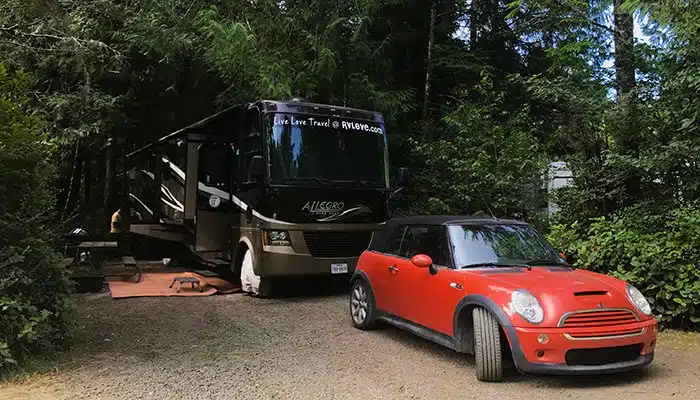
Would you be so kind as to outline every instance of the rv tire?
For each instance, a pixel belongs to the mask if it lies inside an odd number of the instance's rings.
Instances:
[[[243,255],[241,258],[240,272],[241,290],[249,294],[258,297],[269,297],[271,293],[269,279],[262,278],[256,274],[253,268],[253,259],[251,250],[246,247],[243,250]]]

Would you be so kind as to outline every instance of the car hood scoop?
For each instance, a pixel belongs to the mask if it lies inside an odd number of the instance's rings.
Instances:
[[[606,290],[586,290],[588,291],[583,291],[573,292],[574,296],[580,297],[585,296],[604,296],[610,293]]]

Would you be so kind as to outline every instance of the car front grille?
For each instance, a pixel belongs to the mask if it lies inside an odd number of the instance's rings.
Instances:
[[[635,336],[643,334],[645,332],[645,328],[636,328],[632,329],[609,331],[588,332],[578,333],[580,332],[569,333],[565,333],[564,336],[571,340],[591,340],[602,339],[619,338]]]
[[[559,327],[574,328],[602,327],[633,323],[639,321],[635,313],[628,309],[607,309],[603,308],[598,310],[589,310],[577,311],[565,314],[561,319],[558,325]]]
[[[602,365],[620,362],[626,362],[635,360],[640,357],[642,347],[642,343],[616,347],[611,347],[588,349],[573,349],[566,352],[565,359],[567,365],[593,366]]]
[[[303,236],[307,246],[312,256],[316,258],[330,258],[353,257],[359,257],[364,250],[368,247],[371,237],[372,231],[304,231]]]

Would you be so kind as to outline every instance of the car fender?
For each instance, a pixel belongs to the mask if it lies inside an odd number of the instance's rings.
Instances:
[[[376,310],[376,300],[374,294],[373,287],[370,279],[366,272],[362,270],[355,270],[350,279],[348,290],[352,288],[353,283],[359,279],[361,279],[367,282],[369,291],[370,291],[372,302],[372,306],[377,312],[381,312],[380,310]]]
[[[485,308],[495,316],[503,330],[509,343],[516,367],[525,366],[527,362],[522,351],[517,335],[516,331],[510,319],[498,304],[487,296],[479,294],[473,294],[463,297],[455,308],[453,319],[453,328],[455,344],[458,352],[472,353],[472,345],[471,341],[465,341],[468,335],[464,335],[465,329],[471,330],[471,327],[465,327],[460,320],[460,316],[464,308],[472,306],[479,306]]]

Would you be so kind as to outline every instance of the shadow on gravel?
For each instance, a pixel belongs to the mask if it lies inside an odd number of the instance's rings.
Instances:
[[[613,386],[619,386],[633,385],[640,382],[660,379],[665,374],[662,366],[653,364],[641,370],[631,371],[614,374],[604,375],[576,376],[555,376],[523,374],[517,371],[511,361],[504,364],[504,382],[531,384],[540,387],[567,389],[580,389]],[[425,354],[427,359],[432,357],[453,361],[464,368],[469,368],[468,373],[474,373],[475,363],[474,356],[459,353],[413,334],[385,324],[377,327],[387,338],[418,349]]]
[[[659,370],[655,366],[651,366],[644,369],[613,374],[605,375],[575,376],[560,376],[523,375],[519,374],[515,379],[519,381],[526,381],[535,379],[539,387],[570,389],[573,388],[595,388],[611,386],[619,386],[633,385],[642,381],[654,380],[660,377]]]
[[[335,296],[349,293],[349,276],[344,276],[340,277],[301,277],[285,278],[274,282],[272,287],[274,292],[270,298],[275,299],[283,299],[297,301],[314,298]]]

